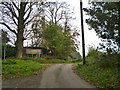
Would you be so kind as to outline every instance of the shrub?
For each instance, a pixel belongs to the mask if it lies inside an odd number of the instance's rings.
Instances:
[[[18,63],[16,62],[18,61],[11,59],[7,60],[4,61],[6,62],[2,62],[2,64],[9,65]]]
[[[96,64],[97,62],[100,58],[102,53],[96,50],[91,50],[88,54],[86,58],[86,64],[90,65],[91,64]]]
[[[10,45],[6,45],[6,57],[15,57],[16,55],[16,48]],[[2,59],[4,56],[4,45],[2,43]]]
[[[119,55],[117,54],[110,54],[106,55],[101,55],[101,56],[98,62],[98,66],[104,68],[108,68],[117,67],[118,65],[118,61],[119,57],[118,59]]]
[[[108,54],[102,53],[96,50],[91,50],[88,54],[86,58],[86,64],[89,65],[93,64],[97,64],[98,67],[106,68],[117,67],[118,65],[118,59],[120,58],[118,58],[120,55],[118,54]]]

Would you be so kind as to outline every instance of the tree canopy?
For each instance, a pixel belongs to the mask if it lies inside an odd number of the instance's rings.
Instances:
[[[103,43],[101,44],[102,48],[106,48],[106,50],[110,49],[115,50],[116,46],[117,47],[116,51],[118,51],[118,47],[120,46],[120,37],[119,22],[120,18],[119,20],[119,3],[117,2],[93,2],[89,3],[91,4],[90,8],[84,8],[84,11],[91,17],[88,19],[86,19],[86,23],[91,27],[88,29],[92,29],[93,28],[96,32],[100,39],[101,37],[102,41],[107,42],[106,44]]]
[[[53,51],[53,55],[57,57],[58,58],[64,58],[62,59],[66,58],[67,58],[67,57],[71,52],[73,48],[73,44],[71,39],[65,35],[62,31],[62,28],[59,26],[51,22],[50,22],[48,26],[43,32],[43,36],[44,40],[43,45],[49,49]]]

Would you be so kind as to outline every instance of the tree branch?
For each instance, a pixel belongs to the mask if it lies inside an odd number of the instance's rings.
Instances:
[[[55,16],[54,15],[55,23],[58,21],[56,21],[57,15],[58,10],[61,8],[62,4],[62,2],[57,9],[57,5],[56,7]]]
[[[24,24],[25,26],[29,23],[34,19],[34,15],[31,19]]]
[[[19,11],[19,9],[13,1],[12,3],[17,10]]]
[[[31,3],[33,4],[30,3],[30,5],[25,12],[26,14],[28,11],[36,2]]]
[[[7,12],[3,13],[6,14],[8,17],[9,15],[9,18],[13,20],[14,24],[17,26],[18,25],[14,18],[14,16],[12,16]]]
[[[17,35],[16,31],[10,28],[6,23],[2,22],[0,22],[0,24],[4,25],[5,26],[12,32],[16,35]]]
[[[55,21],[57,22],[55,23],[58,23],[63,17],[63,11],[62,11],[59,19]]]
[[[28,35],[33,31],[31,29],[26,35],[24,38],[27,39]]]
[[[1,2],[1,4],[5,6],[11,13],[12,15],[18,19],[17,15],[16,15],[15,11],[12,10],[15,10],[11,7],[9,7],[12,5],[7,2]],[[8,6],[9,4],[10,6]]]
[[[26,21],[29,17],[32,11],[32,10],[31,8],[27,16],[24,21]]]

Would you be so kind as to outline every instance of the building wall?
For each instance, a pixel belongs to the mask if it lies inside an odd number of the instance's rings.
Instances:
[[[23,53],[24,58],[25,57],[29,57],[34,58],[34,57],[38,58],[42,56],[43,55],[47,54],[47,49],[39,47],[25,47]]]

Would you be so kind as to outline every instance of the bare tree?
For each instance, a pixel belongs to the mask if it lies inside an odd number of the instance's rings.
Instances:
[[[64,15],[66,10],[68,9],[66,9],[67,7],[67,3],[65,2],[59,2],[55,1],[57,2],[48,2],[45,4],[45,8],[42,10],[44,10],[45,18],[49,21],[51,21],[56,24],[61,20],[64,19]]]
[[[34,46],[36,47],[41,46],[44,41],[43,37],[42,36],[42,31],[46,29],[44,28],[48,26],[47,25],[50,23],[48,22],[53,22],[54,24],[58,24],[58,22],[63,21],[61,20],[65,19],[65,15],[64,15],[65,13],[67,17],[68,15],[67,16],[68,9],[67,11],[68,7],[68,6],[66,2],[45,2],[43,6],[44,6],[42,9],[42,14],[38,14],[40,15],[34,18],[34,23],[32,25],[32,32],[33,32],[31,36],[32,45],[30,46]],[[41,9],[41,5],[38,4],[38,9]],[[68,19],[67,20],[68,22]]]
[[[31,39],[32,43],[31,46],[34,47],[40,47],[43,42],[42,35],[42,31],[44,30],[44,26],[45,22],[44,21],[44,17],[37,17],[34,19],[37,21],[32,24],[32,32]]]
[[[73,13],[74,9],[72,10],[71,11],[69,6],[71,6],[65,2],[59,2],[55,1],[57,2],[48,2],[44,5],[46,5],[46,8],[44,8],[44,13],[47,20],[51,21],[56,24],[61,24],[61,26],[62,26],[65,33],[67,34],[67,32],[71,32],[69,30],[71,29],[69,28],[74,26],[72,25],[70,25],[70,21],[76,19],[73,17]]]
[[[16,57],[18,58],[22,58],[23,52],[23,41],[27,39],[27,37],[31,32],[32,31],[28,29],[28,25],[30,25],[30,24],[34,18],[35,16],[36,14],[37,16],[36,12],[34,12],[35,10],[33,8],[37,2],[28,2],[28,0],[25,0],[25,2],[18,1],[14,0],[13,1],[9,0],[8,2],[4,1],[6,2],[0,2],[0,13],[2,13],[2,17],[0,18],[3,20],[0,20],[0,24],[2,24],[4,26],[15,35],[17,40],[16,40],[15,44],[17,49]]]
[[[48,2],[44,3],[44,8],[42,8],[42,12],[43,11],[41,16],[36,17],[35,20],[38,22],[33,23],[33,27],[32,28],[33,31],[32,40],[33,38],[32,43],[33,41],[32,46],[38,46],[43,45],[41,44],[45,41],[44,40],[42,37],[42,32],[49,23],[49,22],[53,22],[55,24],[60,26],[67,37],[69,37],[73,40],[77,42],[77,39],[75,37],[79,35],[79,34],[76,29],[77,28],[71,29],[72,26],[70,26],[70,20],[74,20],[76,18],[73,18],[73,10],[70,10],[69,5],[65,2]],[[41,9],[41,6],[37,6],[40,7]],[[78,46],[76,45],[75,45],[76,47]]]

